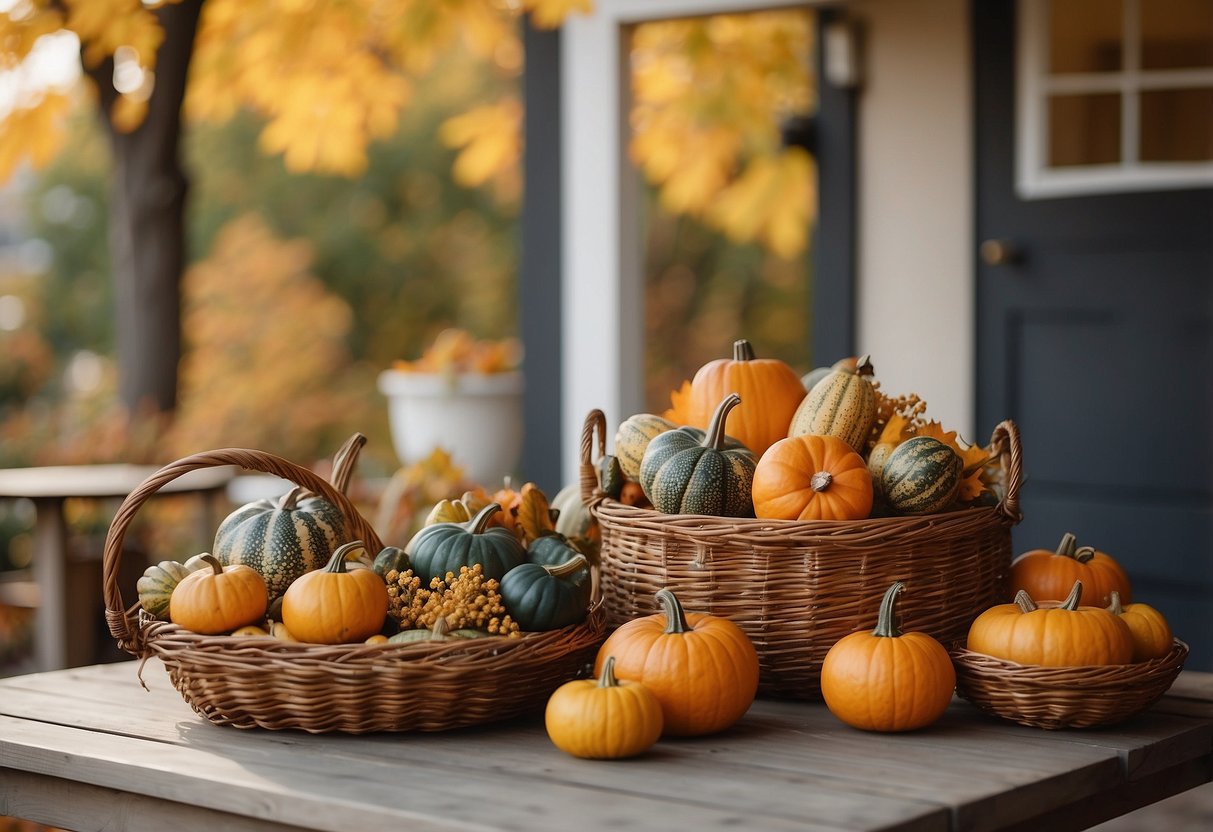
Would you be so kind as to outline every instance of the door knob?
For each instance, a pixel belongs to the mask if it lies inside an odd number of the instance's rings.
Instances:
[[[1014,264],[1022,260],[1022,253],[1018,247],[1010,241],[1001,239],[987,239],[980,244],[979,251],[982,260],[987,264],[993,266]]]

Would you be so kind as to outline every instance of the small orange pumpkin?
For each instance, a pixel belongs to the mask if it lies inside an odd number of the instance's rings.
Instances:
[[[365,545],[361,541],[353,541],[336,548],[325,568],[306,573],[290,584],[283,598],[282,617],[287,629],[298,641],[319,644],[335,644],[361,642],[382,629],[388,607],[388,595],[384,579],[370,569],[346,570],[346,554]]]
[[[1132,662],[1140,662],[1162,657],[1168,654],[1173,647],[1174,637],[1169,624],[1161,612],[1149,605],[1142,603],[1122,604],[1119,592],[1112,590],[1109,612],[1121,619],[1128,627],[1132,635],[1133,645]]]
[[[691,736],[715,733],[730,727],[749,709],[757,692],[759,665],[756,651],[748,636],[730,619],[704,614],[686,613],[672,591],[664,588],[655,594],[663,612],[625,622],[601,645],[594,670],[601,674],[608,655],[616,658],[615,672],[618,678],[643,683],[656,695],[662,706],[665,734]]]
[[[634,682],[619,681],[614,674],[615,658],[607,655],[597,680],[586,679],[570,681],[557,688],[548,701],[545,712],[545,724],[549,737],[558,748],[576,757],[594,759],[616,759],[634,756],[650,748],[661,736],[663,725],[661,702],[645,685]]]
[[[956,681],[955,671],[946,649],[930,635],[920,632],[900,633],[896,608],[897,599],[905,585],[898,580],[886,592],[882,600],[875,629],[870,632],[856,632],[843,637],[830,648],[824,659],[821,672],[821,689],[826,705],[842,722],[858,729],[887,732],[914,730],[935,722],[949,706]]]
[[[1077,580],[1064,602],[1038,607],[1027,592],[1019,590],[1015,603],[995,606],[980,614],[969,629],[967,647],[972,651],[1022,664],[1058,667],[1128,664],[1133,658],[1133,640],[1129,625],[1103,607],[1079,606],[1083,590],[1082,582]]]
[[[169,600],[169,617],[172,622],[194,632],[211,635],[229,632],[258,621],[264,616],[268,603],[268,588],[264,579],[256,570],[242,564],[223,566],[212,554],[202,554],[201,558],[210,568],[203,567],[184,576],[174,589]]]
[[[806,393],[798,375],[789,365],[779,359],[757,359],[749,340],[736,340],[733,345],[733,359],[716,359],[702,366],[692,378],[690,400],[687,405],[688,425],[702,429],[706,429],[719,403],[732,392],[738,394],[748,407],[735,409],[729,413],[723,433],[737,439],[758,457],[777,441],[787,435],[792,416]]]
[[[873,501],[873,480],[864,461],[845,441],[833,436],[802,435],[777,441],[762,456],[755,469],[752,492],[756,517],[789,520],[855,520],[869,517]]]
[[[1124,570],[1112,557],[1089,546],[1077,547],[1075,535],[1067,531],[1055,551],[1039,549],[1021,554],[1012,564],[1010,576],[1012,591],[1024,590],[1034,599],[1058,600],[1065,598],[1076,580],[1082,582],[1085,594],[1092,604],[1105,607],[1110,604],[1110,593],[1115,589],[1126,604],[1132,599],[1130,581]]]

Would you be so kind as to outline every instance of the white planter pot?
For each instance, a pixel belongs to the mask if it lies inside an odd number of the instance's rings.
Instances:
[[[437,448],[442,447],[471,480],[492,490],[500,487],[504,477],[516,473],[523,435],[522,399],[523,378],[521,373],[443,375],[405,372],[388,369],[379,374],[378,387],[388,400],[391,435],[395,451],[402,464],[407,465],[426,458]]]

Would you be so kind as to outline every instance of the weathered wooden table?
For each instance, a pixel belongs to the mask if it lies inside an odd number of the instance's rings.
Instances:
[[[32,566],[38,599],[35,634],[35,649],[38,669],[53,670],[80,663],[72,653],[73,645],[91,644],[90,619],[73,609],[67,598],[67,534],[64,512],[65,500],[76,498],[107,499],[125,498],[159,467],[122,464],[100,464],[0,469],[0,499],[30,499],[36,508],[35,540]],[[163,494],[200,494],[205,496],[220,493],[236,474],[235,467],[226,466],[193,471],[169,483],[159,491]],[[203,526],[207,533],[213,533],[214,521],[208,517]]]
[[[135,663],[126,662],[0,680],[0,813],[76,829],[346,830],[596,829],[905,830],[1078,829],[1213,780],[1213,674],[1185,673],[1153,710],[1115,728],[1053,733],[1001,722],[957,701],[937,725],[909,735],[871,735],[844,727],[820,704],[760,700],[734,729],[710,738],[662,741],[647,755],[632,760],[605,762],[571,759],[549,743],[540,718],[439,734],[311,735],[298,732],[245,731],[212,725],[190,711],[155,661],[143,670],[151,693],[138,686]]]

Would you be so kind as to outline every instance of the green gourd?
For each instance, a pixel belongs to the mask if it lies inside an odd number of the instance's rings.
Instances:
[[[480,564],[486,579],[502,580],[505,574],[525,561],[526,551],[523,545],[513,533],[502,527],[486,527],[492,516],[502,510],[499,503],[489,503],[466,523],[439,523],[424,527],[410,540],[405,549],[414,572],[421,580],[425,588],[434,577],[443,578],[448,572],[458,575],[460,567]]]
[[[557,566],[545,566],[534,563],[525,563],[508,572],[501,581],[500,590],[502,601],[509,613],[524,631],[544,631],[557,629],[583,621],[588,611],[590,590],[589,582],[575,583],[573,578],[578,572],[587,570],[587,560],[579,553],[575,558]]]
[[[914,515],[938,512],[952,503],[958,492],[962,476],[963,460],[947,445],[931,436],[917,436],[904,441],[889,454],[881,470],[880,489],[888,506],[897,514]]]
[[[641,463],[649,442],[656,436],[676,428],[676,424],[662,417],[648,413],[634,414],[619,425],[615,435],[614,446],[614,454],[618,459],[624,475],[629,479],[638,480]]]
[[[281,596],[296,578],[325,564],[335,549],[348,538],[345,517],[335,505],[319,497],[301,498],[303,487],[295,486],[278,500],[262,499],[245,505],[230,514],[219,526],[212,553],[224,564],[243,564],[251,567],[265,579],[271,600]]]
[[[386,546],[375,556],[372,566],[373,571],[383,577],[390,571],[404,572],[410,568],[410,562],[408,556],[404,550],[394,546]]]
[[[169,603],[171,595],[179,582],[193,570],[179,561],[165,560],[148,567],[137,581],[136,588],[143,611],[161,620],[169,620]]]
[[[746,448],[725,448],[724,425],[729,411],[742,402],[735,392],[725,397],[716,408],[702,441],[686,430],[676,430],[663,433],[651,441],[643,459],[639,481],[644,492],[656,510],[668,514],[697,514],[738,517],[753,516],[751,489],[756,462],[753,454]]]
[[[527,562],[543,566],[560,566],[579,557],[585,557],[583,553],[573,546],[562,534],[548,534],[540,537],[531,542],[527,549]],[[577,585],[590,586],[591,577],[588,562],[586,567],[572,574],[567,580]]]
[[[416,629],[404,630],[391,636],[387,642],[393,644],[400,644],[482,638],[490,636],[488,632],[472,629],[463,629],[449,630],[449,626],[445,617],[440,616],[436,621],[432,629]]]
[[[862,356],[853,371],[844,366],[836,368],[821,381],[816,382],[795,411],[789,427],[788,437],[810,434],[835,436],[844,440],[855,450],[862,454],[877,413],[877,400],[876,391],[869,378],[874,370],[867,356]]]
[[[618,499],[626,479],[619,461],[615,455],[604,455],[597,464],[597,470],[599,485],[604,494],[614,499]]]

